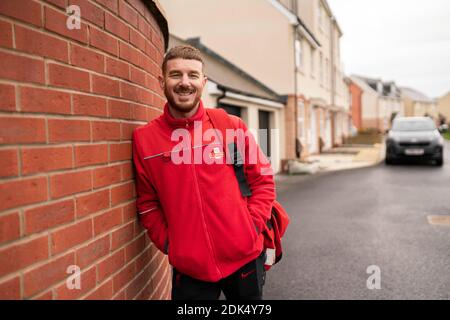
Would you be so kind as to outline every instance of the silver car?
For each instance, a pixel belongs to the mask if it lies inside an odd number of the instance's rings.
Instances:
[[[386,154],[385,163],[389,165],[399,161],[412,158],[417,159],[434,160],[437,166],[443,166],[443,156],[444,140],[432,119],[428,117],[406,117],[402,118],[395,118],[392,128],[389,132],[386,141]]]

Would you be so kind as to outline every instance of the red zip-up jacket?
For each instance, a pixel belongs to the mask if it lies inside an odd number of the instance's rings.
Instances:
[[[203,281],[215,282],[230,275],[247,263],[259,256],[263,249],[263,237],[261,233],[266,227],[266,222],[270,217],[272,205],[275,198],[275,187],[272,175],[262,174],[262,170],[270,168],[270,164],[263,164],[259,157],[256,164],[249,164],[249,144],[254,141],[252,136],[245,138],[245,160],[244,170],[252,193],[251,197],[243,197],[240,192],[233,165],[225,162],[208,164],[204,161],[176,164],[170,156],[181,142],[171,140],[172,132],[177,129],[186,129],[193,137],[194,131],[198,132],[213,128],[201,101],[198,110],[190,119],[176,119],[171,115],[167,103],[162,115],[145,126],[137,128],[133,133],[133,158],[135,169],[137,200],[137,208],[142,224],[147,230],[150,238],[157,248],[168,255],[170,264],[182,273]],[[198,142],[192,138],[184,150],[188,154],[178,153],[194,160],[195,153],[213,147],[216,142],[202,138]],[[247,130],[243,121],[236,117],[231,117],[235,127]],[[258,154],[263,155],[258,146]],[[221,153],[213,155],[221,157]]]

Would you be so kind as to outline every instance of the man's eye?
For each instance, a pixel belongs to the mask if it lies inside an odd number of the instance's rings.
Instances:
[[[199,75],[197,74],[190,74],[189,77],[193,79],[198,79],[199,77]]]

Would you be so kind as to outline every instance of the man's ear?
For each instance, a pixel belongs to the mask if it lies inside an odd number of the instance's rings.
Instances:
[[[159,75],[158,78],[159,83],[162,90],[164,91],[165,89],[165,82],[163,76]]]
[[[204,76],[203,79],[203,87],[207,82],[208,80],[207,76]]]

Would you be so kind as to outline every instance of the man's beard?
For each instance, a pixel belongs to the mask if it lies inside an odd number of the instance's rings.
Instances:
[[[198,93],[198,91],[195,91],[195,97],[192,103],[188,104],[184,104],[184,103],[181,105],[176,103],[173,92],[166,88],[165,87],[164,93],[170,106],[177,111],[183,113],[188,113],[194,109],[198,104],[201,98],[201,97]]]

